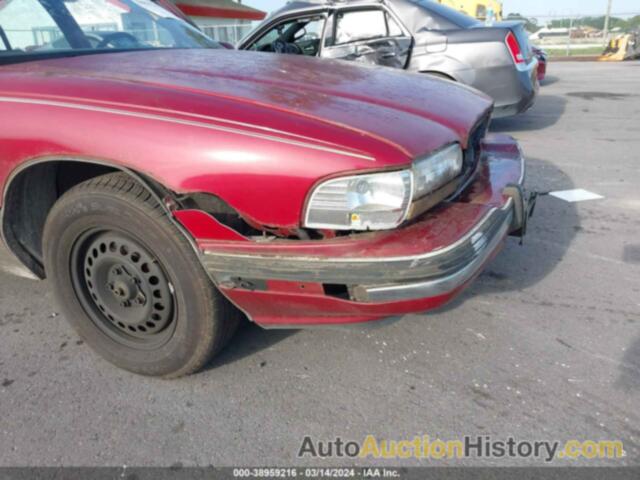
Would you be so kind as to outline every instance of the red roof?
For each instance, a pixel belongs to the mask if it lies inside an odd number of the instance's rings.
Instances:
[[[173,0],[177,7],[186,15],[193,17],[228,18],[232,19],[253,20],[263,20],[266,16],[266,12],[261,11],[245,5],[236,2],[232,0]]]

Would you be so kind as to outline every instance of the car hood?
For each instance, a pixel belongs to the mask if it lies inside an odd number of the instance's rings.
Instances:
[[[30,92],[38,94],[38,79],[47,78],[41,93],[57,97],[64,96],[87,101],[122,105],[132,108],[154,108],[178,115],[215,116],[247,128],[268,129],[271,135],[295,136],[309,142],[335,146],[368,155],[382,167],[403,163],[454,141],[466,145],[471,130],[492,106],[490,98],[467,87],[427,76],[377,67],[358,66],[351,63],[293,56],[223,50],[155,50],[151,51],[90,55],[32,62],[10,67],[20,71],[21,88],[31,85]]]

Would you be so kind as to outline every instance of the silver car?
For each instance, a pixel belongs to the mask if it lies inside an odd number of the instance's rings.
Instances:
[[[240,42],[237,48],[257,51],[304,55],[374,64],[435,75],[471,86],[491,96],[495,102],[494,117],[514,115],[525,111],[533,104],[538,90],[537,63],[522,22],[500,22],[490,26],[440,4],[426,0],[307,0],[290,2],[270,16]]]

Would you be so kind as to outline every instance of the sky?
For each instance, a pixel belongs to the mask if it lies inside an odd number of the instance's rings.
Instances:
[[[607,0],[503,0],[503,5],[505,14],[514,13],[519,13],[523,15],[530,16],[543,17],[547,15],[570,16],[602,15],[606,12]],[[613,0],[613,13],[629,14],[632,13],[640,13],[640,0]],[[243,0],[243,3],[265,11],[270,12],[285,4],[287,0]]]

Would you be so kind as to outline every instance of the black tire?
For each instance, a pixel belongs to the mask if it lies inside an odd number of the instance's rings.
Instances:
[[[116,173],[92,179],[73,188],[64,194],[54,206],[47,219],[43,242],[46,273],[62,312],[83,340],[108,361],[122,368],[138,374],[173,378],[196,372],[209,362],[231,338],[243,314],[219,293],[204,270],[192,245],[171,221],[149,192],[126,174]]]

